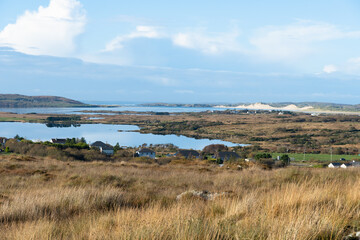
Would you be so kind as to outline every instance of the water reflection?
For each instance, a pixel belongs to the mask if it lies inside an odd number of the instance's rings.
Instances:
[[[80,127],[81,125],[82,124],[68,123],[46,123],[45,125],[49,128],[65,128],[76,127]]]
[[[12,138],[17,134],[28,139],[33,140],[47,141],[53,138],[80,138],[84,137],[89,143],[94,142],[99,140],[114,145],[118,143],[122,146],[138,146],[144,144],[173,144],[181,148],[188,149],[195,149],[199,150],[210,144],[224,144],[228,146],[235,146],[239,144],[218,140],[200,139],[196,139],[183,136],[171,135],[142,134],[136,131],[139,127],[131,125],[90,124],[84,124],[76,126],[62,127],[48,127],[47,125],[38,123],[0,122],[0,137],[5,137]]]

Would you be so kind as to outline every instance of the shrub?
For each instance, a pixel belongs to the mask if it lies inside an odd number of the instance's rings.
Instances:
[[[253,157],[257,160],[263,159],[267,159],[272,158],[272,155],[268,153],[259,153],[257,154]]]

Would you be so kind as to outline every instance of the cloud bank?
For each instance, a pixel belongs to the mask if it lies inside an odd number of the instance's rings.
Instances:
[[[202,31],[198,31],[182,32],[175,34],[172,38],[173,44],[180,47],[201,51],[202,53],[209,54],[219,54],[225,52],[240,52],[243,50],[237,40],[239,33],[237,30],[226,33],[205,33]]]
[[[10,47],[20,52],[35,55],[70,56],[76,49],[75,41],[77,36],[84,32],[84,28],[86,23],[86,14],[80,2],[75,0],[51,0],[47,7],[40,6],[37,11],[26,11],[23,15],[19,16],[14,24],[8,24],[0,33],[0,46],[5,46]]]

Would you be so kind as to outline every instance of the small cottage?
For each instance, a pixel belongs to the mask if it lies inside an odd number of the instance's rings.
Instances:
[[[66,143],[66,139],[64,139],[54,138],[53,140],[52,138],[50,142],[56,144],[65,144]]]
[[[108,155],[112,155],[114,154],[114,150],[112,146],[110,144],[106,144],[100,141],[97,141],[90,145],[91,148],[95,148],[99,149],[101,153]]]
[[[157,154],[153,151],[147,148],[143,148],[136,152],[137,154],[137,156],[142,157],[148,157],[154,159],[155,159],[156,155]]]
[[[330,168],[340,168],[342,164],[340,163],[331,163],[327,166]]]
[[[341,165],[341,168],[347,168],[352,166],[351,163],[345,163]]]
[[[349,163],[345,163],[341,165],[341,168],[357,167],[360,167],[360,162],[353,161]]]

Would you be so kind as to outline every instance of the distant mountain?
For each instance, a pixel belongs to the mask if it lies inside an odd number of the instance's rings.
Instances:
[[[16,94],[0,94],[0,108],[18,108],[53,107],[88,107],[92,106],[78,101],[62,97],[54,96],[28,96]]]

